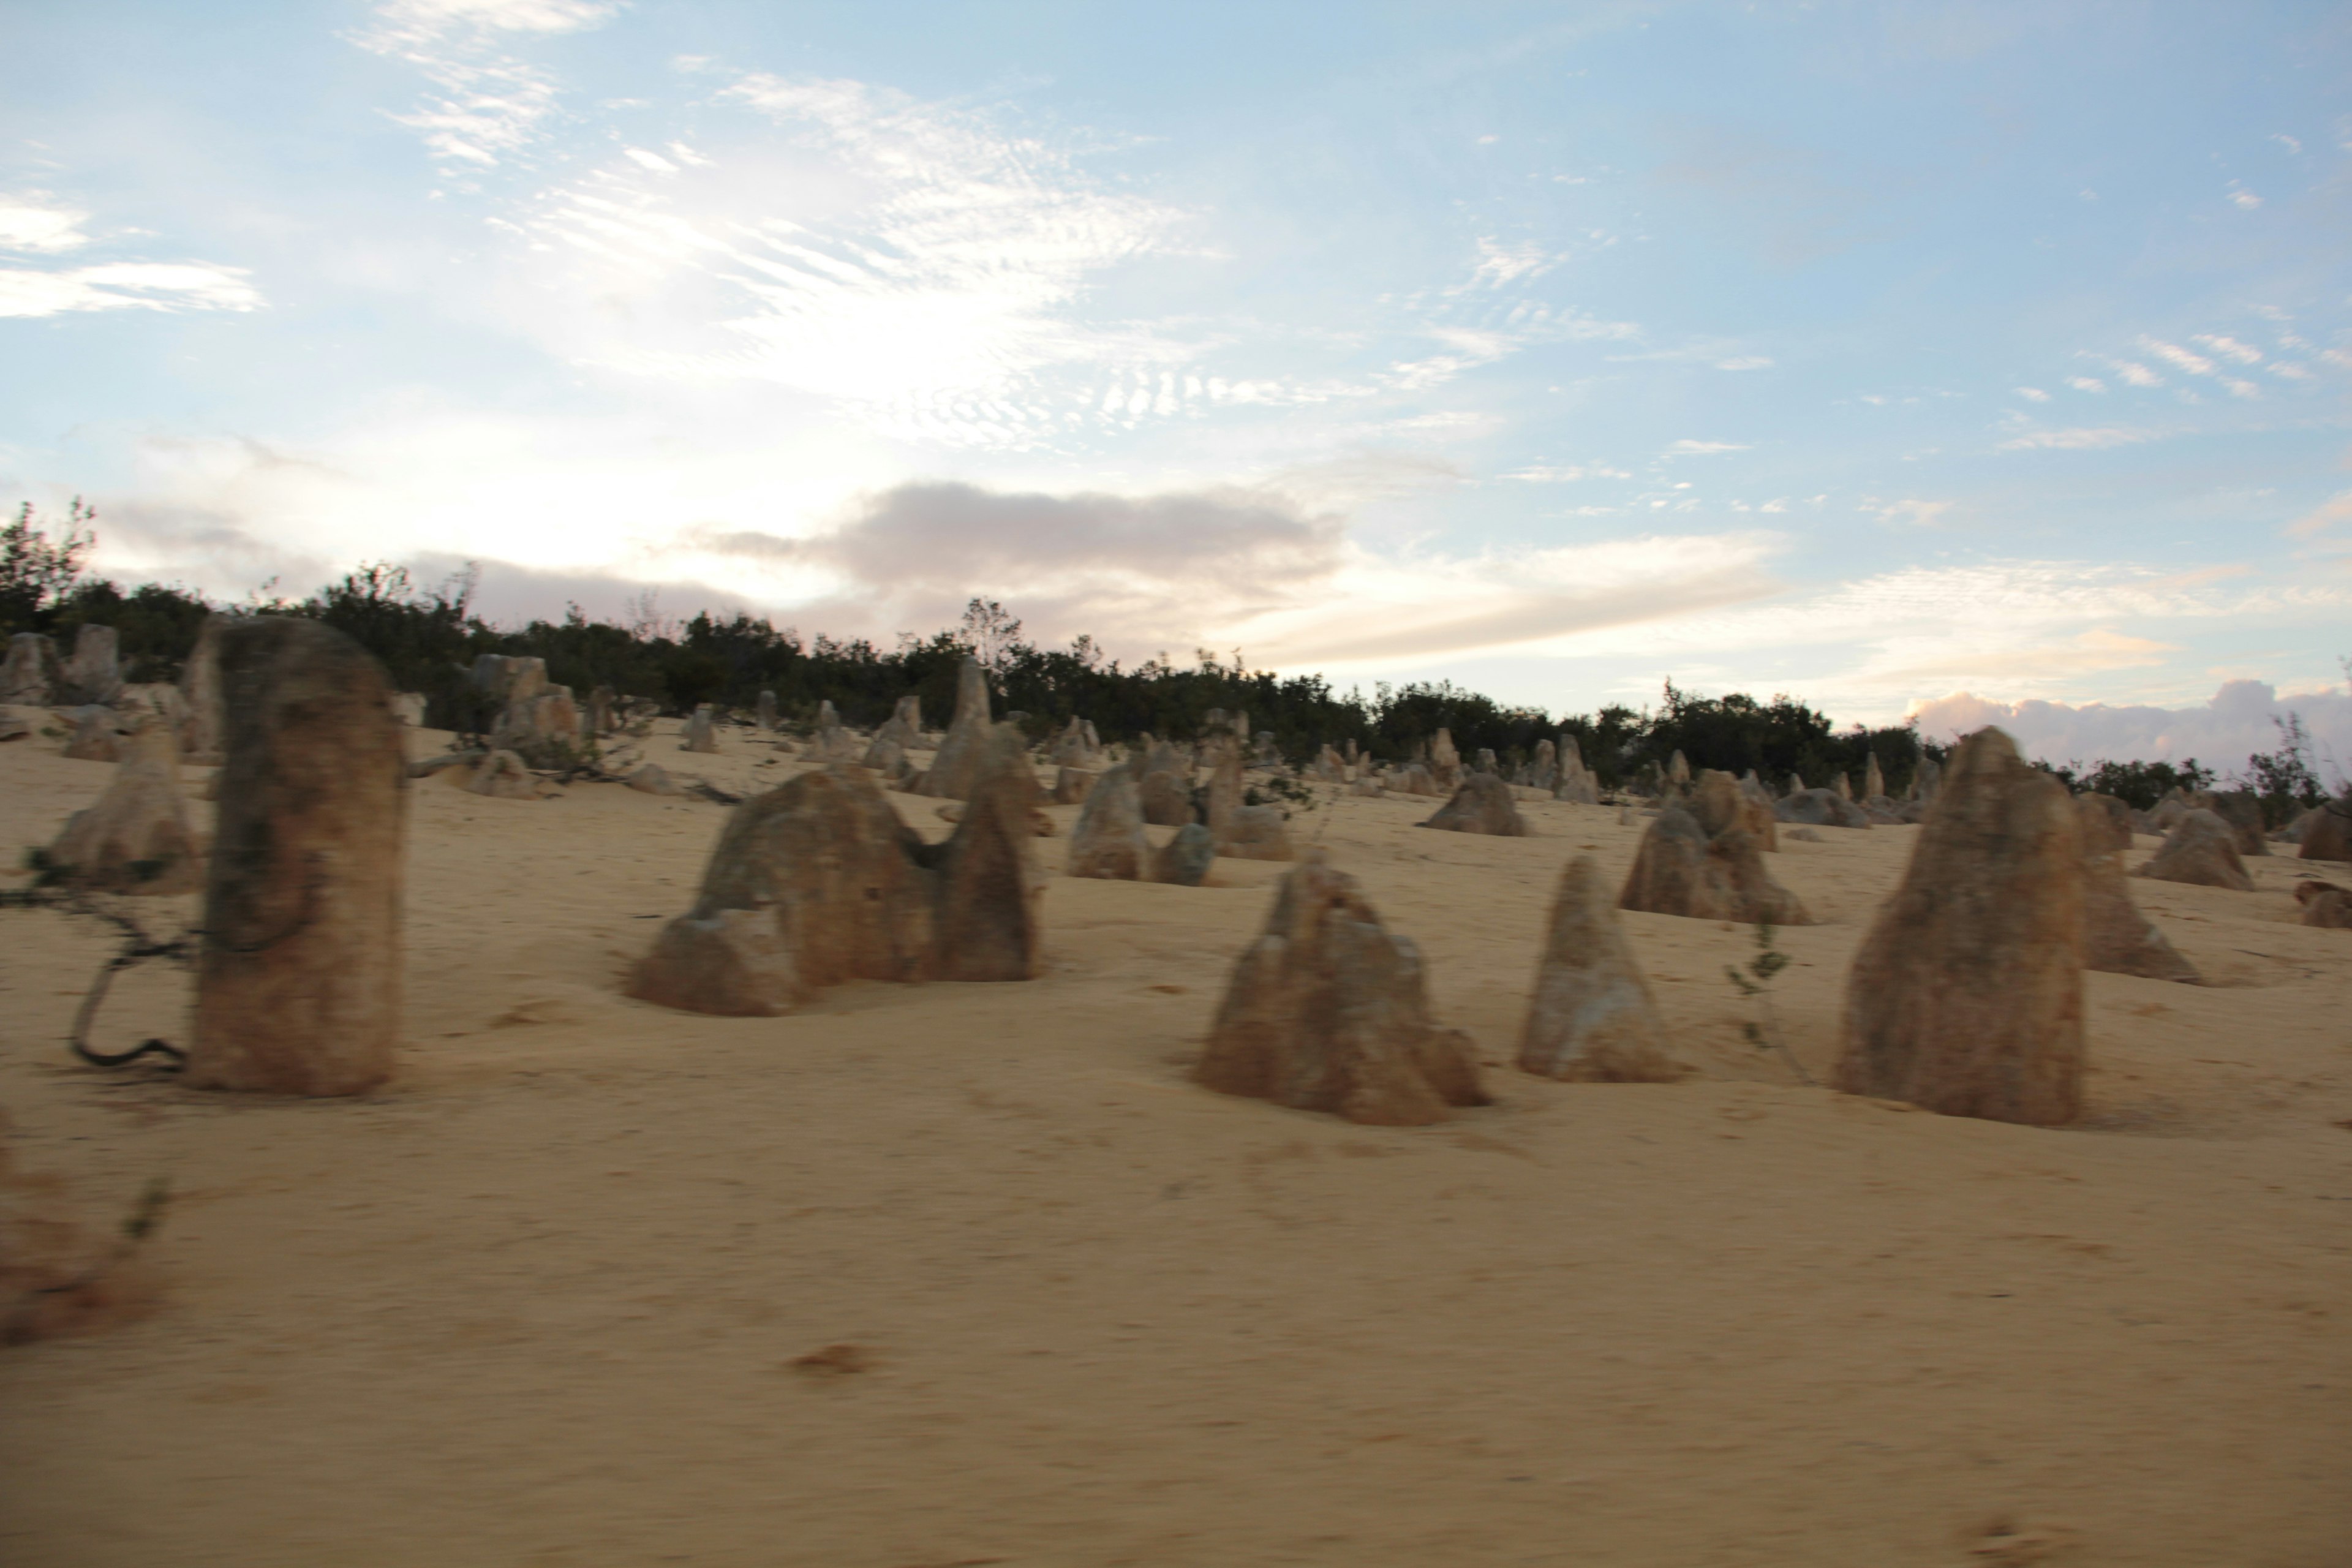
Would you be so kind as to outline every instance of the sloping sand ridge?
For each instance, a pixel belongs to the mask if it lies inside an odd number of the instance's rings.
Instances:
[[[100,1335],[0,1352],[0,1563],[61,1564],[2340,1564],[2352,1561],[2352,935],[2294,925],[2294,860],[2250,860],[2255,893],[2137,879],[2131,895],[2212,984],[2089,974],[2093,1075],[2085,1122],[2057,1131],[1934,1116],[1797,1085],[1740,1034],[1752,1012],[1722,974],[1754,951],[1749,929],[1637,912],[1623,918],[1676,1047],[1703,1070],[1680,1085],[1555,1084],[1508,1068],[1559,869],[1587,851],[1622,879],[1641,833],[1613,809],[1525,801],[1526,839],[1416,831],[1433,802],[1339,796],[1292,819],[1425,955],[1434,1016],[1477,1039],[1496,1103],[1425,1129],[1371,1129],[1208,1092],[1188,1076],[1235,956],[1257,931],[1284,865],[1220,859],[1203,889],[1055,877],[1046,896],[1047,973],[1021,984],[845,985],[784,1018],[710,1018],[626,1000],[623,974],[697,886],[721,809],[599,784],[541,802],[482,798],[436,777],[412,792],[407,1037],[393,1086],[359,1100],[282,1101],[191,1091],[155,1073],[79,1068],[60,1044],[108,938],[48,913],[0,914],[0,1089],[20,1164],[60,1176],[98,1222],[166,1173],[179,1194],[152,1257],[168,1291],[155,1313]],[[1783,841],[1770,869],[1823,924],[1783,931],[1779,1001],[1797,1058],[1826,1077],[1848,962],[1919,830],[1885,827]],[[37,741],[0,747],[0,845],[45,843],[110,776]],[[183,1034],[185,976],[143,968],[121,982],[108,1038]],[[657,757],[737,792],[798,770],[731,733],[720,755]],[[927,838],[946,835],[929,799],[889,797]],[[1056,870],[1079,808],[1057,805],[1044,860]]]

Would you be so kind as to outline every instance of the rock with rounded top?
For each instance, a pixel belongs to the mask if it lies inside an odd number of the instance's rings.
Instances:
[[[1466,777],[1444,807],[1417,826],[1443,830],[1505,837],[1528,837],[1528,829],[1517,808],[1510,789],[1497,775],[1481,771]]]
[[[1828,788],[1814,788],[1794,793],[1774,804],[1774,816],[1781,822],[1811,826],[1867,829],[1873,825],[1867,811]]]
[[[545,660],[541,658],[486,653],[478,656],[472,670],[472,683],[482,692],[493,710],[537,695],[548,688]]]
[[[1449,793],[1460,784],[1462,771],[1460,756],[1448,728],[1439,727],[1431,742],[1428,760],[1429,769],[1439,792]]]
[[[636,767],[622,780],[629,789],[658,796],[681,796],[685,792],[666,771],[656,764],[648,763]]]
[[[1665,1032],[1652,993],[1633,952],[1604,874],[1593,857],[1584,854],[1567,866],[1556,892],[1518,1047],[1517,1065],[1528,1072],[1567,1081],[1671,1082],[1685,1074],[1665,1047]]]
[[[1801,775],[1793,772],[1788,776],[1787,784],[1782,798],[1787,798],[1807,793],[1807,788]]]
[[[87,623],[78,629],[73,651],[61,667],[56,700],[66,705],[113,703],[124,685],[119,660],[117,634],[114,627]]]
[[[1176,826],[1193,822],[1197,816],[1189,785],[1172,770],[1160,769],[1145,773],[1139,787],[1140,805],[1146,822],[1157,826]]]
[[[1698,822],[1702,831],[1711,838],[1736,826],[1747,833],[1762,852],[1778,851],[1777,823],[1773,807],[1776,803],[1752,797],[1738,781],[1721,770],[1702,769],[1693,784],[1687,807]]]
[[[1387,781],[1387,788],[1410,795],[1434,797],[1442,794],[1435,775],[1425,763],[1412,762],[1391,773]]]
[[[2189,811],[2201,808],[2210,798],[2200,794],[2193,797],[2179,786],[2173,786],[2166,791],[2147,814],[2149,831],[2168,835]]]
[[[2242,857],[2269,855],[2260,799],[2251,789],[2212,793],[2208,807],[2230,827],[2234,847]]]
[[[2122,862],[2122,853],[2131,843],[2127,816],[2120,827],[2113,807],[2129,808],[2112,797],[2088,794],[2075,798],[2083,841],[2084,966],[2091,970],[2196,984],[2200,973],[2132,901]]]
[[[1374,798],[1383,798],[1387,793],[1380,780],[1374,777],[1366,776],[1358,778],[1347,786],[1349,795],[1355,797]]]
[[[2252,892],[2254,884],[2241,860],[2230,826],[2214,812],[2200,808],[2186,811],[2156,854],[2134,874],[2143,878]]]
[[[1239,748],[1229,745],[1221,749],[1207,791],[1207,826],[1218,855],[1232,858],[1285,861],[1297,858],[1280,809],[1272,805],[1246,805]]]
[[[897,741],[887,736],[878,736],[860,753],[859,765],[877,774],[888,784],[895,785],[909,778],[913,771],[911,763]]]
[[[778,728],[779,711],[776,695],[772,690],[763,689],[757,694],[755,708],[755,726],[762,732],[772,732]]]
[[[712,704],[705,703],[698,706],[684,726],[680,749],[686,752],[705,754],[718,753],[715,713]]]
[[[2352,795],[2342,799],[2327,801],[2305,817],[2298,841],[2298,858],[2306,860],[2329,860],[2352,862]]]
[[[1066,861],[1066,874],[1076,877],[1108,879],[1141,880],[1147,878],[1151,863],[1151,847],[1145,834],[1139,797],[1132,778],[1124,769],[1114,769],[1099,776],[1087,795],[1072,835]],[[1066,776],[1076,770],[1064,769]]]
[[[120,743],[121,757],[114,778],[94,805],[73,815],[47,853],[67,885],[85,890],[163,895],[194,892],[203,886],[203,862],[178,780],[179,760],[175,732],[163,719],[151,716]]]
[[[939,852],[938,973],[942,980],[1007,981],[1034,978],[1042,967],[1042,901],[1045,886],[1034,848],[1040,795],[1024,738],[1014,725],[995,725],[980,739],[964,800],[966,810],[954,836]]]
[[[1151,880],[1176,886],[1200,886],[1206,877],[1216,856],[1214,841],[1206,826],[1196,822],[1183,826],[1151,857]]]
[[[979,771],[981,754],[989,743],[992,730],[989,691],[985,670],[968,656],[960,666],[957,700],[952,720],[933,761],[920,783],[919,793],[932,797],[966,799]]]
[[[1084,805],[1105,773],[1066,765],[1057,766],[1051,799],[1055,805]]]
[[[1850,971],[1836,1087],[1845,1092],[1911,1102],[1941,1113],[2043,1125],[2071,1122],[2081,1113],[2085,1048],[2084,984],[2083,843],[2079,812],[2061,783],[2021,760],[2008,735],[1988,727],[1958,747],[1897,889],[1877,916]]]
[[[878,744],[887,740],[895,742],[903,750],[914,750],[923,743],[919,695],[908,694],[898,699],[892,716],[877,731],[874,743]]]
[[[1354,1122],[1380,1125],[1420,1125],[1445,1120],[1451,1107],[1488,1103],[1478,1079],[1475,1049],[1462,1032],[1437,1026],[1430,1018],[1423,962],[1413,942],[1387,931],[1355,879],[1330,868],[1318,850],[1283,879],[1263,933],[1242,953],[1223,999],[1196,1075],[1202,1084],[1219,1092],[1265,1099],[1290,1108],[1335,1113]]]
[[[564,769],[583,760],[586,754],[580,712],[568,688],[541,681],[526,695],[510,700],[500,711],[488,739],[491,750],[514,753],[528,766]]]
[[[1659,813],[1645,833],[1619,900],[1622,908],[1639,911],[1749,923],[1766,921],[1784,927],[1814,923],[1799,898],[1776,882],[1762,864],[1757,840],[1735,824],[1709,836],[1690,811],[1671,804]]]
[[[1309,777],[1318,782],[1331,784],[1344,783],[1347,778],[1347,764],[1342,755],[1327,742],[1320,748],[1315,761],[1309,765]]]
[[[2352,891],[2318,879],[2306,879],[2297,882],[2294,892],[2298,905],[2300,924],[2323,929],[2352,930]]]
[[[1687,785],[1693,778],[1692,770],[1683,752],[1678,748],[1673,752],[1665,771],[1665,782],[1671,786]]]
[[[1854,804],[1854,797],[1852,791],[1850,775],[1842,771],[1832,774],[1832,788],[1840,799],[1850,804]]]
[[[1522,770],[1516,782],[1527,786],[1549,792],[1557,788],[1560,779],[1560,771],[1558,750],[1554,742],[1548,738],[1537,741],[1531,760]]]
[[[61,753],[68,759],[111,763],[121,760],[118,746],[121,731],[121,719],[112,708],[100,704],[89,704],[77,709],[70,715],[74,728]]]
[[[1864,798],[1867,800],[1884,797],[1886,792],[1884,774],[1879,760],[1874,752],[1867,754],[1864,771]]]
[[[478,764],[464,787],[469,792],[490,798],[530,800],[539,799],[539,782],[523,757],[512,750],[493,749]]]
[[[402,1030],[404,845],[408,790],[404,736],[388,706],[389,686],[381,668],[353,639],[317,621],[272,616],[242,616],[220,631],[217,650],[226,722],[217,787],[218,811],[205,887],[193,1039],[182,1080],[192,1085],[312,1096],[363,1093],[388,1079]]]

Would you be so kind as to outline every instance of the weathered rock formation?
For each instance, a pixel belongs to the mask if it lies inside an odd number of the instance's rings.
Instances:
[[[2268,856],[2270,852],[2266,841],[2260,798],[2252,790],[2241,789],[2216,793],[2210,796],[2209,808],[2231,828],[2233,845],[2241,856]]]
[[[98,704],[89,704],[77,709],[72,715],[74,729],[62,752],[67,759],[113,763],[119,760],[120,717],[111,708]]]
[[[78,629],[73,654],[64,662],[55,700],[62,706],[113,702],[124,684],[119,663],[117,633],[113,627],[86,623]]]
[[[1495,774],[1482,772],[1472,773],[1463,781],[1445,805],[1417,826],[1457,832],[1507,837],[1528,837],[1528,830],[1517,809],[1509,786]]]
[[[194,892],[203,886],[203,863],[179,784],[177,739],[166,722],[152,717],[121,742],[121,760],[113,781],[92,806],[73,815],[47,851],[51,864],[61,870],[68,885],[88,890],[163,895]]]
[[[1152,851],[1145,832],[1139,795],[1131,776],[1123,769],[1113,769],[1099,776],[1087,795],[1070,840],[1066,864],[1068,876],[1109,879],[1143,880],[1149,876]],[[1066,776],[1076,771],[1064,769]]]
[[[1665,1032],[1645,978],[1637,964],[1603,874],[1592,856],[1575,858],[1563,872],[1552,909],[1519,1045],[1517,1063],[1524,1071],[1560,1079],[1595,1081],[1673,1081],[1684,1072],[1665,1050]]]
[[[2318,879],[2299,881],[2294,892],[2300,908],[2300,924],[2323,929],[2352,930],[2352,891]]]
[[[1232,858],[1286,861],[1296,858],[1281,810],[1275,805],[1246,805],[1239,746],[1229,743],[1221,749],[1207,790],[1207,825],[1216,854]]]
[[[464,786],[468,792],[493,798],[536,800],[539,795],[538,782],[524,758],[512,750],[492,749],[478,766]]]
[[[1017,729],[1007,723],[988,730],[977,744],[964,799],[966,811],[953,837],[938,852],[937,971],[940,979],[958,981],[1007,981],[1034,978],[1042,965],[1042,901],[1045,885],[1034,847],[1037,824],[1045,820],[1025,742]]]
[[[1429,756],[1429,770],[1440,791],[1449,793],[1459,784],[1461,776],[1460,756],[1447,727],[1439,727],[1431,743]]]
[[[1154,854],[1151,864],[1151,880],[1179,886],[1200,886],[1215,860],[1214,842],[1206,826],[1194,822],[1182,826]]]
[[[1756,840],[1735,824],[1710,837],[1686,809],[1671,804],[1659,814],[1645,833],[1619,901],[1622,909],[1693,918],[1790,926],[1814,923],[1800,899],[1776,882],[1764,867]]]
[[[2299,858],[2310,860],[2352,861],[2352,797],[2326,802],[2305,820],[2299,841]]]
[[[533,682],[527,694],[510,699],[499,712],[488,741],[492,751],[512,752],[528,766],[564,768],[585,756],[581,715],[568,687],[546,684],[541,678]]]
[[[2084,963],[2087,969],[2196,984],[2199,973],[2132,902],[2121,856],[2132,844],[2127,805],[2110,796],[2089,794],[2075,798],[2083,842]]]
[[[1180,826],[1195,821],[1197,816],[1189,784],[1177,773],[1165,768],[1144,773],[1139,789],[1141,808],[1146,821],[1156,826]]]
[[[313,620],[249,616],[223,627],[216,646],[226,720],[217,821],[205,890],[194,1036],[184,1079],[193,1085],[315,1096],[362,1093],[388,1079],[402,1026],[404,983],[402,907],[407,776],[403,739],[382,668],[351,638]]]
[[[1442,793],[1436,776],[1426,763],[1412,761],[1390,774],[1386,782],[1389,789],[1410,795],[1434,797]]]
[[[472,672],[472,682],[482,694],[493,712],[508,705],[537,695],[548,688],[545,662],[541,658],[487,653],[478,656]]]
[[[5,665],[0,665],[0,703],[28,706],[48,706],[58,699],[63,681],[62,665],[54,639],[36,633],[20,633],[12,635]]]
[[[1053,764],[1089,772],[1098,771],[1104,759],[1101,744],[1091,722],[1074,716],[1054,740],[1048,749],[1046,760]]]
[[[1880,912],[1850,972],[1836,1088],[1851,1093],[1909,1101],[1941,1113],[2046,1125],[2070,1122],[2081,1113],[2085,1041],[2083,979],[2083,845],[2079,814],[2061,783],[2021,761],[2009,736],[1988,727],[1960,744],[1896,892]]]
[[[711,704],[706,703],[698,706],[684,727],[680,749],[689,752],[710,754],[718,752],[714,710]]]
[[[1692,786],[1687,807],[1710,840],[1735,826],[1748,834],[1760,852],[1777,852],[1779,847],[1775,805],[1760,789],[1752,796],[1742,783],[1721,770],[1702,770]]]
[[[1082,805],[1089,796],[1103,773],[1066,765],[1058,766],[1051,799],[1055,805]]]
[[[877,745],[887,740],[894,742],[904,750],[912,750],[922,745],[920,703],[919,695],[909,694],[898,699],[892,717],[878,729],[874,740]]]
[[[659,796],[677,796],[685,793],[665,770],[649,763],[641,765],[630,773],[623,781],[627,787],[644,793]]]
[[[772,732],[777,729],[779,717],[777,700],[774,691],[764,689],[758,693],[755,708],[755,725],[762,732]]]
[[[1683,752],[1677,748],[1672,754],[1665,772],[1665,782],[1671,787],[1678,788],[1688,784],[1692,778],[1692,771]]]
[[[1864,799],[1870,800],[1884,798],[1886,793],[1884,774],[1878,759],[1874,752],[1867,754],[1864,774]]]
[[[1486,1104],[1468,1037],[1430,1021],[1422,961],[1412,942],[1387,932],[1354,879],[1331,868],[1318,854],[1284,878],[1264,932],[1241,956],[1221,1005],[1197,1073],[1201,1082],[1219,1092],[1265,1099],[1296,1109],[1334,1112],[1354,1122],[1415,1126],[1446,1119],[1448,1107]]]
[[[938,798],[966,799],[977,776],[981,756],[992,735],[990,698],[985,672],[976,661],[968,658],[961,664],[956,708],[949,729],[918,788],[919,794]]]
[[[1774,814],[1780,822],[1815,826],[1867,829],[1873,825],[1867,813],[1860,806],[1830,789],[1815,788],[1793,793],[1774,804]]]
[[[2212,811],[2198,808],[2186,812],[2154,857],[2135,874],[2144,878],[2252,892],[2253,884],[2240,858],[2230,826]]]

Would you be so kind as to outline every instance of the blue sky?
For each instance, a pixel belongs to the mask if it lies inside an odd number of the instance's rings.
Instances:
[[[2352,14],[2329,5],[834,5],[608,0],[387,0],[382,4],[11,5],[0,219],[0,499],[98,502],[107,568],[237,597],[268,577],[301,591],[362,559],[481,563],[493,613],[618,612],[649,584],[666,613],[745,604],[806,630],[880,637],[944,625],[973,593],[1001,598],[1046,639],[1089,633],[1125,658],[1209,647],[1349,681],[1447,678],[1557,711],[1653,697],[1659,684],[1799,693],[1846,719],[2152,711],[2130,744],[2175,748],[2252,680],[2336,722],[2352,606]],[[2109,745],[2069,718],[2048,747]]]

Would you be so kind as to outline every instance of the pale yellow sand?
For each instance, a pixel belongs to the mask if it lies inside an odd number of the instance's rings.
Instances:
[[[721,809],[593,785],[542,804],[481,800],[436,781],[414,791],[408,1046],[397,1087],[361,1102],[250,1101],[74,1066],[61,1042],[105,940],[51,914],[0,912],[0,1089],[22,1164],[62,1174],[101,1225],[159,1172],[182,1194],[153,1254],[170,1291],[158,1315],[99,1337],[0,1351],[0,1561],[19,1568],[194,1565],[1663,1564],[2085,1563],[2338,1568],[2352,1544],[2352,936],[2292,925],[2293,860],[2258,862],[2256,895],[2135,882],[2133,890],[2216,987],[2090,976],[2095,1064],[2089,1123],[2060,1132],[1939,1118],[1805,1089],[1745,1043],[1724,964],[1749,955],[1748,931],[1635,914],[1632,936],[1701,1080],[1675,1087],[1556,1086],[1506,1068],[1556,872],[1583,846],[1622,873],[1638,836],[1611,808],[1525,805],[1538,838],[1497,841],[1412,829],[1432,803],[1348,800],[1301,822],[1428,955],[1437,1012],[1486,1047],[1497,1104],[1433,1130],[1374,1130],[1205,1093],[1185,1070],[1280,868],[1223,863],[1206,889],[1055,879],[1047,975],[1027,984],[845,987],[802,1016],[723,1021],[623,999],[623,970],[695,886]],[[1833,924],[1787,931],[1783,1006],[1801,1058],[1826,1071],[1846,963],[1917,831],[1884,828],[1786,845],[1772,868]],[[110,776],[37,741],[0,747],[0,846],[43,841]],[[181,1031],[184,975],[143,969],[125,980],[103,1043]],[[764,749],[696,759],[656,739],[653,761],[743,788]],[[866,1347],[868,1371],[826,1374],[793,1363],[835,1342]],[[932,802],[891,798],[934,837]]]

